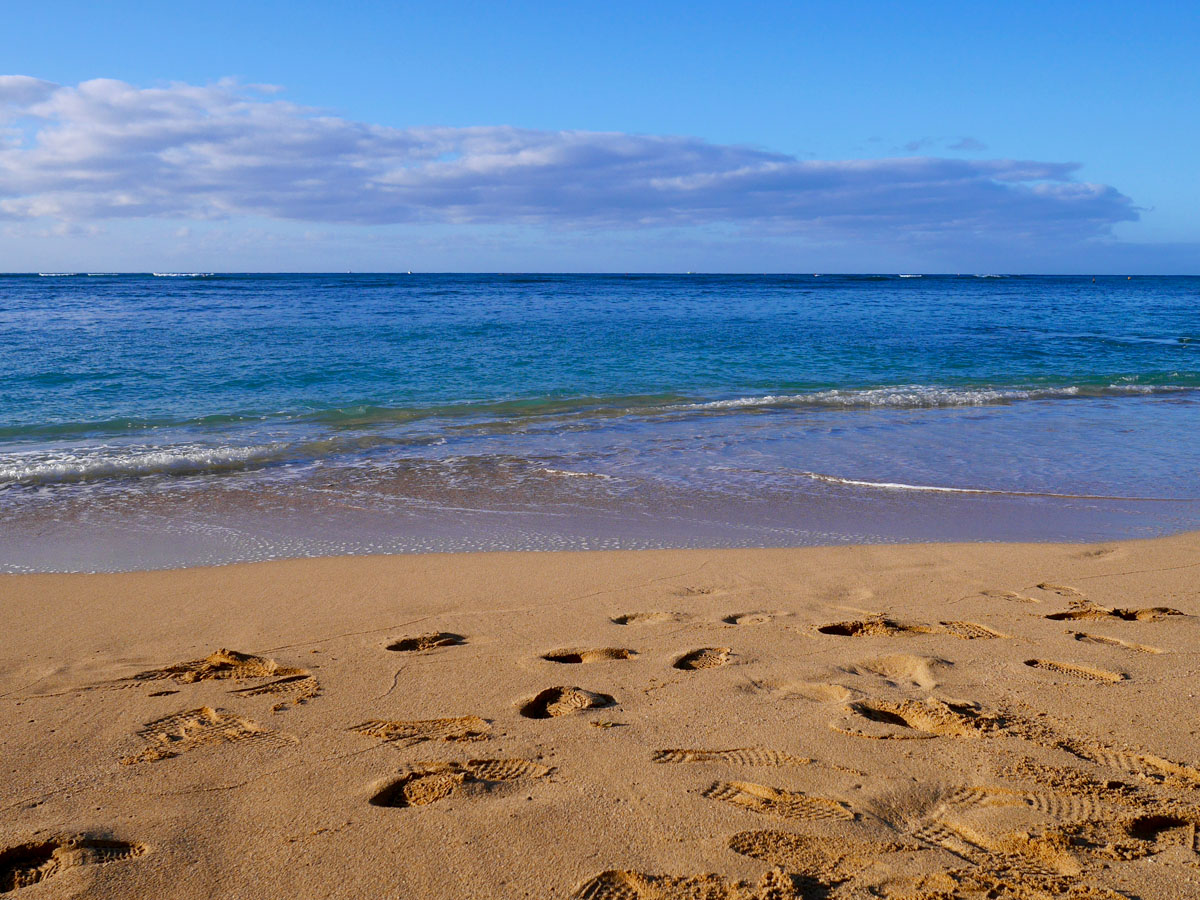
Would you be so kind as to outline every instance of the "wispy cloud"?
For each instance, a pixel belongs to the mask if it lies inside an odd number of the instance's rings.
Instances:
[[[388,127],[349,120],[278,99],[275,89],[226,81],[200,86],[182,84],[147,89],[104,78],[66,87],[21,76],[0,77],[0,217],[81,222],[128,217],[221,218],[248,216],[334,224],[386,224],[416,222],[557,224],[601,228],[729,223],[822,237],[920,240],[937,236],[1077,240],[1106,235],[1113,224],[1138,218],[1131,200],[1111,186],[1077,181],[1075,163],[923,157],[814,161],[744,146],[714,144],[697,138],[498,127]],[[957,149],[980,150],[978,142],[964,137]]]

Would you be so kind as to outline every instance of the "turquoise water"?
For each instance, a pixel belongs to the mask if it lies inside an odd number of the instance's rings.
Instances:
[[[793,276],[216,275],[202,277],[0,275],[0,567],[20,568],[123,568],[335,552],[619,546],[787,544],[920,539],[1088,539],[1166,533],[1200,524],[1200,278]]]

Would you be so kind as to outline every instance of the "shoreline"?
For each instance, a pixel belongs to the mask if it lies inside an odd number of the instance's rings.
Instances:
[[[841,546],[979,542],[1079,543],[1167,537],[1197,531],[1200,508],[1195,500],[1092,499],[979,493],[884,490],[810,481],[803,491],[763,488],[753,495],[635,485],[589,478],[553,478],[550,491],[511,495],[501,486],[452,494],[365,495],[301,489],[269,491],[231,484],[190,487],[174,492],[133,491],[96,501],[49,494],[32,504],[0,506],[0,574],[166,571],[190,567],[302,559],[435,553],[649,551],[724,549],[791,549]],[[338,478],[336,490],[345,492],[357,482]]]
[[[389,560],[407,560],[453,558],[490,558],[511,562],[526,557],[610,556],[664,554],[751,554],[818,553],[822,551],[836,551],[858,553],[877,550],[981,548],[985,547],[1113,549],[1179,540],[1195,540],[1200,553],[1200,529],[1186,529],[1142,538],[1117,539],[1041,540],[900,540],[878,542],[809,544],[801,545],[728,546],[716,545],[549,549],[540,548],[483,550],[467,549],[381,551],[372,553],[338,553],[150,568],[83,571],[0,571],[0,587],[10,579],[59,578],[120,578],[147,575],[167,576],[193,572],[211,572],[302,564],[319,566],[325,563],[351,564],[357,562],[365,564]]]
[[[446,553],[288,560],[164,571],[0,576],[8,637],[0,663],[8,777],[0,795],[0,853],[41,884],[14,891],[13,897],[169,897],[183,877],[190,896],[693,898],[837,897],[973,898],[993,889],[1030,897],[1182,896],[1195,886],[1200,855],[1200,746],[1189,684],[1200,667],[1200,531],[1149,540],[1095,544],[925,544],[722,550]]]

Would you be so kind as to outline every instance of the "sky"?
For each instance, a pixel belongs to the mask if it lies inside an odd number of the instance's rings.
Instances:
[[[0,271],[838,271],[1200,273],[1200,64],[1200,7],[1193,3],[705,3],[411,3],[47,2],[10,7],[0,39]]]

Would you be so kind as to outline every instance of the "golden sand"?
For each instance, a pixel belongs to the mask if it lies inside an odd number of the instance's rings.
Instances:
[[[582,900],[785,900],[789,898],[1200,898],[1200,534],[1144,542],[1082,545],[942,545],[771,550],[435,555],[309,560],[125,575],[2,577],[0,895],[21,898],[578,898]]]

